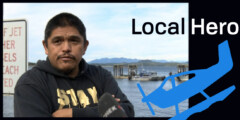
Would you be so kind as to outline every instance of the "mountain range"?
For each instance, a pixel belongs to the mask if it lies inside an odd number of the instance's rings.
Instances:
[[[183,63],[187,63],[187,61],[184,62],[180,61],[175,61],[159,60],[152,60],[146,59],[148,60],[134,59],[126,58],[120,57],[122,58],[106,58],[96,59],[89,62],[89,63],[94,64],[101,64],[112,63],[116,63],[114,64],[119,63],[130,63],[145,62],[152,62],[167,63],[176,62]]]

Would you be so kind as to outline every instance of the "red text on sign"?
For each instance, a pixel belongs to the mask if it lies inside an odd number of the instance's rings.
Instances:
[[[19,66],[9,65],[11,66],[3,66],[3,74],[8,74],[13,75],[13,74],[17,75],[19,72]]]
[[[21,28],[23,27],[12,27],[12,31],[10,35],[8,35],[12,37],[13,36],[21,36]]]
[[[10,78],[4,78],[3,84],[4,82],[4,87],[12,87],[13,85],[13,80]]]
[[[15,49],[15,41],[13,40],[4,40],[3,43],[3,49]]]
[[[13,53],[8,52],[4,53],[3,57],[3,61],[6,62],[16,62],[17,59],[16,54],[17,53]]]

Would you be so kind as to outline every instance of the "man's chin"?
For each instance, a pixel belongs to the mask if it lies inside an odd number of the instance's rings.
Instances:
[[[70,74],[74,71],[74,67],[64,67],[60,69],[61,72],[65,74]]]
[[[57,68],[60,72],[65,74],[66,75],[76,74],[76,73],[78,70],[78,65],[74,63],[76,62],[58,62]]]

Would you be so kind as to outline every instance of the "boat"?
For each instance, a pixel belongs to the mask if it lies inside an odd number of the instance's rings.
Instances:
[[[129,76],[129,80],[138,81],[156,81],[165,79],[165,76],[159,77],[161,76],[157,76],[157,72],[153,71],[147,72],[149,71],[145,71],[143,68],[139,75]]]
[[[150,72],[143,71],[139,74],[140,75],[132,76],[131,80],[135,80],[144,81],[148,81],[152,79],[152,78],[157,76],[157,72]]]

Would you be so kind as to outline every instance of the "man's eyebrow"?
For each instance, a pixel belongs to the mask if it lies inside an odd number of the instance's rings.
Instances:
[[[56,36],[52,38],[52,40],[63,39],[63,37],[61,36]]]
[[[77,39],[81,40],[82,38],[80,36],[76,35],[72,35],[67,38],[68,39]],[[65,38],[62,36],[56,36],[52,38],[52,40],[63,39]]]
[[[69,36],[70,39],[81,39],[79,40],[83,39],[81,37],[76,35]]]

